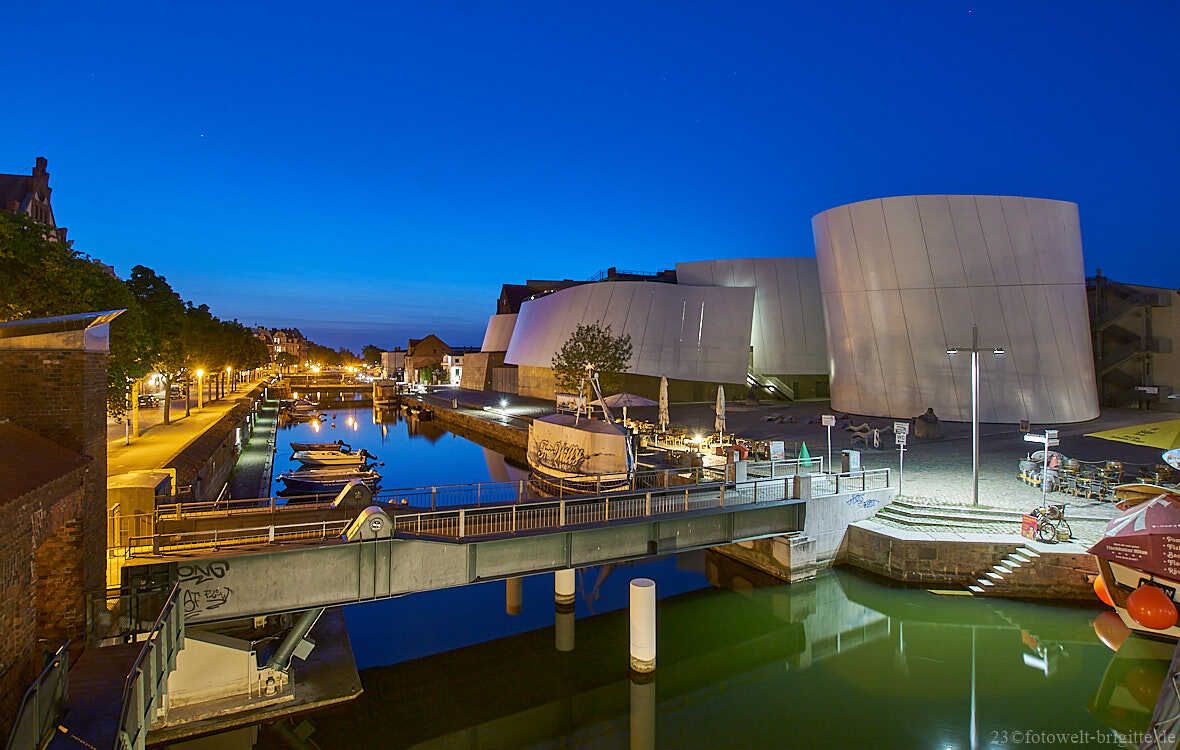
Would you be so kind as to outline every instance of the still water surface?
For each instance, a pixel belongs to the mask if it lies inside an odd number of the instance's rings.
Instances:
[[[892,586],[846,570],[827,571],[811,583],[786,586],[710,552],[633,564],[579,569],[574,615],[555,614],[551,574],[526,578],[519,614],[508,614],[504,581],[348,607],[345,614],[365,693],[346,705],[257,728],[256,748],[845,748],[999,748],[1022,744],[1118,747],[1116,733],[1145,729],[1172,651],[1169,646],[1131,637],[1116,657],[1094,634],[1095,609],[941,595]],[[345,439],[380,456],[386,487],[445,482],[517,479],[521,472],[497,454],[429,423],[376,423],[369,407],[331,410],[336,427],[299,425],[279,432],[276,472],[284,470],[290,441]],[[627,584],[638,575],[655,579],[661,599],[658,620],[658,671],[652,684],[636,685],[627,680]]]

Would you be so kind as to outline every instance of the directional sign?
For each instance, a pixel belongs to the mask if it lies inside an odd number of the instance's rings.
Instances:
[[[1037,443],[1043,445],[1048,441],[1048,445],[1051,447],[1059,445],[1059,440],[1056,439],[1057,430],[1047,431],[1047,435],[1025,434],[1023,439],[1028,442]]]
[[[900,447],[906,446],[907,442],[907,434],[903,433],[895,433],[895,444]]]
[[[830,427],[835,426],[836,422],[836,419],[834,415],[825,415],[827,414],[821,416],[821,423],[823,426]]]
[[[893,428],[895,435],[902,436],[908,435],[910,427],[910,422],[896,421],[895,420]]]

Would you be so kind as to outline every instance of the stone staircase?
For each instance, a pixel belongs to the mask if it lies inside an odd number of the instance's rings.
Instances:
[[[1027,545],[1022,545],[1004,557],[974,583],[967,586],[968,590],[974,595],[991,595],[999,593],[1003,590],[1005,583],[1011,583],[1013,578],[1019,576],[1021,571],[1031,567],[1040,554]]]
[[[1023,514],[1018,511],[1004,509],[941,505],[928,505],[909,500],[896,499],[876,514],[875,519],[896,525],[911,527],[940,527],[959,530],[984,527],[992,527],[997,524],[1010,525],[1018,534]]]

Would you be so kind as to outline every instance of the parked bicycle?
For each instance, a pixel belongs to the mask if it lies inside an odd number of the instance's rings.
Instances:
[[[1055,543],[1059,541],[1067,541],[1072,539],[1072,531],[1066,518],[1065,503],[1050,503],[1046,507],[1034,509],[1032,515],[1038,519],[1036,534],[1037,540],[1046,543]]]

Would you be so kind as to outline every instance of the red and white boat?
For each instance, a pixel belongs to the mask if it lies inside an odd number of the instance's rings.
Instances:
[[[1180,499],[1180,491],[1162,488],[1162,492],[1153,498],[1129,507],[1109,522],[1103,536],[1089,551],[1098,558],[1100,580],[1095,581],[1095,589],[1101,599],[1112,606],[1125,624],[1135,632],[1171,640],[1180,640]]]

